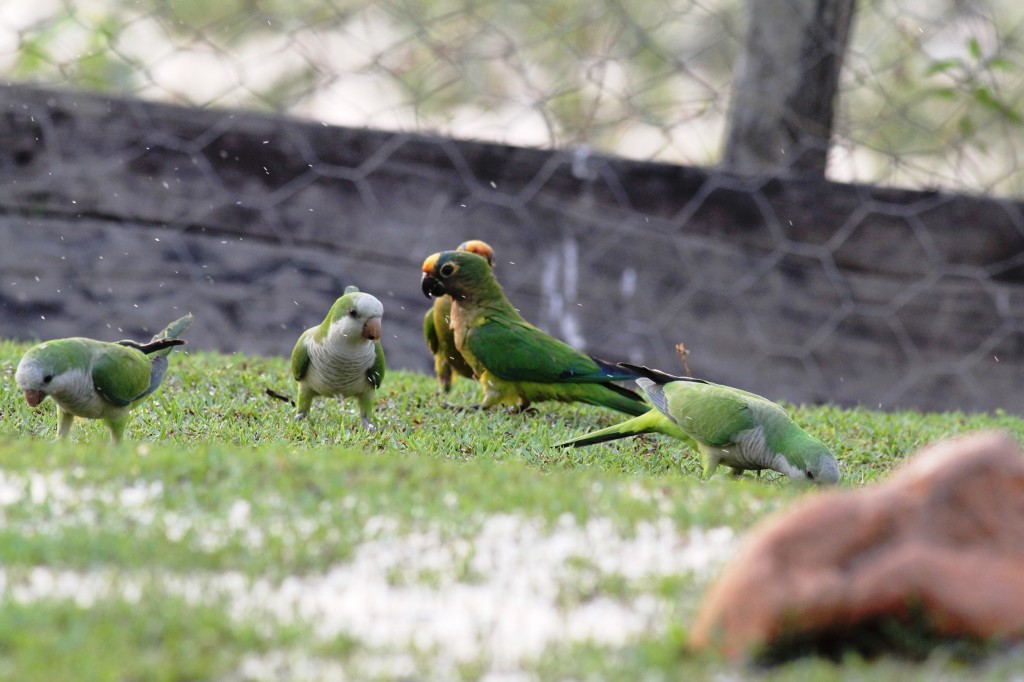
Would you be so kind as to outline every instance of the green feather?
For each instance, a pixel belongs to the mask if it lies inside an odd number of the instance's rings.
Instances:
[[[579,447],[643,433],[662,433],[682,440],[702,456],[705,478],[721,463],[739,473],[746,469],[773,468],[797,480],[811,480],[821,483],[836,483],[839,478],[838,464],[826,446],[795,424],[782,407],[760,396],[741,390],[704,381],[668,375],[645,368],[634,368],[647,376],[636,380],[655,408],[646,414],[627,421],[565,442],[559,445]]]
[[[148,394],[150,386],[152,360],[139,350],[115,344],[101,344],[97,343],[93,353],[92,378],[96,391],[105,399],[116,406],[125,407]]]
[[[519,317],[517,312],[497,308],[483,313],[470,325],[466,338],[470,352],[491,373],[508,381],[564,383],[605,383],[615,380],[629,380],[637,377],[633,373],[615,369],[609,365],[603,365],[565,343],[548,335]]]
[[[193,320],[193,314],[189,313],[168,325],[165,329],[153,337],[154,341],[161,339],[179,339],[181,335],[191,324]]]
[[[436,354],[439,348],[439,339],[434,319],[435,317],[435,307],[432,307],[426,311],[424,318],[423,327],[424,338],[431,353]],[[441,299],[447,297],[441,297],[435,300],[435,306]]]
[[[335,300],[323,321],[315,327],[305,330],[299,337],[291,354],[291,372],[298,384],[295,419],[302,420],[307,416],[314,400],[320,397],[337,396],[343,399],[355,398],[358,402],[364,427],[373,428],[370,421],[375,391],[382,383],[386,368],[383,347],[379,340],[370,341],[365,335],[369,321],[381,317],[377,312],[367,316],[366,304],[375,309],[381,306],[379,300],[350,286],[341,297]],[[332,329],[339,333],[332,337]],[[372,361],[368,358],[372,347]],[[311,356],[310,347],[315,351]]]
[[[755,421],[750,399],[735,389],[710,383],[700,382],[678,381],[664,386],[652,384],[643,388],[654,405],[676,422],[680,429],[700,443],[716,447],[725,447],[733,443],[740,432],[758,425]],[[781,411],[781,407],[760,399],[768,405]],[[664,402],[656,397],[660,393],[666,396]]]
[[[309,368],[309,356],[306,344],[307,337],[312,330],[305,330],[299,337],[293,349],[291,357],[291,367],[293,378],[298,381],[304,378]]]
[[[380,387],[384,378],[386,370],[386,362],[382,344],[379,340],[374,342],[375,356],[375,360],[373,365],[367,372],[367,379],[372,386],[376,389]]]
[[[452,300],[449,295],[435,297],[431,308],[427,311],[424,321],[424,336],[428,347],[434,358],[434,368],[440,390],[446,393],[450,391],[453,375],[459,375],[468,378],[476,378],[474,371],[456,346],[454,332],[450,323]],[[463,242],[456,250],[472,252],[484,258],[491,268],[494,264],[494,252],[490,245],[483,241],[474,239]]]
[[[634,372],[588,356],[526,322],[507,299],[487,260],[473,253],[450,251],[431,256],[424,264],[423,290],[430,295],[449,294],[453,299],[451,317],[456,347],[485,388],[482,408],[504,403],[525,407],[531,403],[547,400],[584,402],[636,415],[646,412],[649,407],[638,394],[612,383],[640,376]]]
[[[656,409],[650,409],[643,414],[628,420],[559,444],[555,447],[580,447],[643,434],[658,433],[671,436],[685,441],[695,448],[697,444],[670,419]]]
[[[434,358],[434,367],[441,391],[446,393],[450,390],[453,373],[468,378],[475,378],[474,371],[456,346],[455,335],[450,323],[452,301],[449,296],[441,296],[434,299],[432,307],[427,310],[424,319],[424,338]]]
[[[115,442],[121,440],[132,409],[159,387],[168,365],[168,355],[174,346],[184,344],[178,337],[191,325],[193,317],[189,314],[173,322],[149,342],[124,341],[106,342],[78,337],[45,342],[29,350],[19,364],[15,379],[31,405],[50,395],[57,405],[58,438],[66,438],[76,417],[101,419],[106,423]]]

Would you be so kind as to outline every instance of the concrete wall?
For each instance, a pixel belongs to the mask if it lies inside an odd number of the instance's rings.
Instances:
[[[553,152],[400,133],[350,129],[248,113],[194,109],[75,93],[4,86],[0,95],[0,336],[36,340],[77,334],[110,339],[146,335],[187,309],[197,316],[189,337],[194,348],[287,356],[300,330],[318,323],[335,297],[351,282],[385,302],[385,344],[390,366],[429,371],[430,361],[421,338],[422,313],[430,303],[419,293],[419,267],[425,256],[472,238],[486,239],[496,248],[499,279],[527,319],[601,357],[642,362],[673,372],[683,371],[674,346],[684,342],[693,374],[793,401],[1024,412],[1024,206],[981,198],[812,181],[740,178],[706,169],[629,161],[572,150]]]

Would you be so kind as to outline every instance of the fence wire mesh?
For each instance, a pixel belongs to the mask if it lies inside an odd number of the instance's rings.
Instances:
[[[579,146],[640,159],[711,166],[719,160],[734,73],[746,30],[744,0],[598,0],[590,3],[465,0],[395,0],[369,2],[329,0],[146,0],[122,4],[98,0],[44,0],[0,3],[0,70],[13,80],[67,85],[201,106],[240,106],[294,114],[335,124],[424,131],[515,144],[555,147]],[[833,179],[1020,196],[1024,83],[1024,6],[1014,0],[860,0],[844,65],[828,174]]]
[[[80,88],[208,108],[235,107],[295,115],[326,123],[420,132],[571,151],[515,188],[495,185],[447,146],[438,148],[449,159],[433,184],[452,183],[447,202],[407,207],[426,227],[409,246],[433,250],[431,226],[450,221],[452,205],[467,209],[458,219],[471,237],[474,207],[503,212],[527,234],[575,222],[578,232],[560,228],[550,267],[526,275],[505,267],[506,276],[544,327],[580,345],[631,349],[629,360],[647,359],[683,341],[708,356],[723,353],[714,377],[791,399],[1024,409],[1014,387],[1024,378],[1012,359],[1024,356],[1024,316],[1018,276],[1024,261],[1015,247],[965,263],[956,244],[938,241],[926,223],[947,201],[895,204],[870,198],[842,216],[822,216],[819,236],[795,235],[764,182],[709,182],[665,216],[634,198],[628,180],[591,156],[592,151],[645,160],[712,167],[720,159],[736,62],[745,44],[744,1],[656,0],[520,3],[455,0],[344,2],[337,0],[145,0],[129,4],[81,0],[0,3],[0,70],[11,81]],[[1024,238],[1024,218],[1013,201],[1024,195],[1021,120],[1024,103],[1024,5],[1014,1],[879,0],[859,3],[845,60],[827,175],[834,180],[1005,197],[1011,241]],[[342,186],[363,213],[380,216],[404,199],[373,184],[380,168],[402,167],[401,141],[349,165],[296,136],[279,145],[265,188],[233,175],[225,141],[231,124],[178,138],[150,130],[142,116],[138,136],[94,160],[137,173],[137,193],[160,192],[146,159],[178,155],[184,192],[147,219],[172,227],[212,224],[229,211],[246,211],[250,229],[283,244],[298,243],[318,229],[303,202]],[[236,298],[225,325],[254,313],[246,301],[308,280],[321,265],[311,254],[297,270],[270,267],[238,245],[231,255],[195,245],[187,236],[167,239],[192,280],[212,282],[211,266],[247,273],[249,288],[220,279],[218,297]],[[658,267],[621,269],[611,293],[619,300],[654,292],[667,297],[657,319],[632,319],[616,330],[602,329],[567,312],[583,302],[578,283],[625,253],[623,235],[640,235],[664,249],[642,258]],[[554,166],[564,163],[612,197],[608,215],[585,213],[548,192]],[[724,203],[739,205],[758,229],[740,234],[735,245],[675,233]],[[836,374],[830,359],[837,355],[891,375],[885,386],[871,385],[871,374]],[[760,383],[730,369],[731,358],[746,358],[762,369]],[[98,266],[81,260],[71,278],[87,290]],[[410,331],[401,342],[411,358],[422,352]],[[32,258],[21,258],[26,291],[31,285]],[[347,283],[329,279],[313,288],[327,292]],[[872,280],[851,273],[884,264]],[[286,334],[316,320],[288,320]]]

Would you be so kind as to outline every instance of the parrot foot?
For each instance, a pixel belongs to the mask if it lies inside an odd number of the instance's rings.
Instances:
[[[299,412],[301,413],[296,413],[293,418],[294,423],[295,422],[300,422],[306,418],[307,414],[306,412]]]
[[[531,405],[523,405],[519,406],[513,406],[509,408],[509,414],[517,415],[518,414],[539,415],[540,411],[535,407]]]
[[[376,426],[366,418],[362,418],[362,424],[364,429],[368,432],[372,433],[376,431]]]

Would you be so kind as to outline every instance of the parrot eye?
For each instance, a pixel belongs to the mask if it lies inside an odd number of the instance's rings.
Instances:
[[[358,316],[358,311],[354,308],[353,308],[348,313],[350,317],[355,318]]]
[[[48,384],[52,381],[53,377],[52,375],[48,374],[43,377],[43,383]]]
[[[454,274],[457,269],[455,265],[451,263],[446,263],[440,268],[439,273],[442,277],[449,277]]]
[[[814,474],[809,470],[805,472],[808,479],[810,480],[814,480]]]

